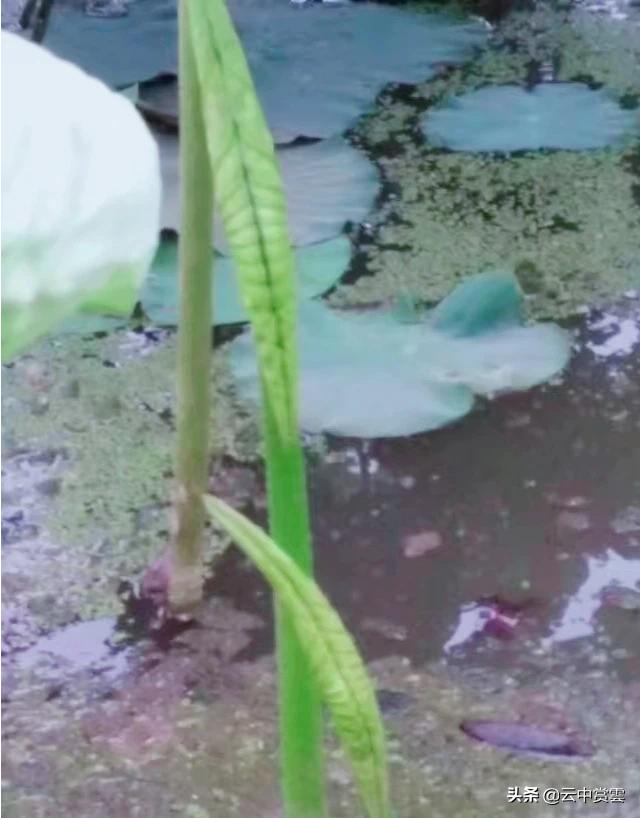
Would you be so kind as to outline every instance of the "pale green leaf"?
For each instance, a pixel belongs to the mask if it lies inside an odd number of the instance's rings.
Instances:
[[[157,151],[148,130],[130,102],[73,66],[25,39],[2,32],[2,92],[3,142],[2,194],[4,208],[2,226],[2,334],[3,358],[10,357],[78,309],[128,315],[135,304],[137,292],[154,252],[158,234],[160,199],[160,183]]]
[[[223,0],[198,0],[187,5],[187,18],[199,81],[207,141],[216,198],[222,217],[228,242],[237,267],[242,300],[254,328],[264,396],[271,408],[281,439],[292,440],[297,434],[297,397],[296,393],[297,367],[295,341],[295,311],[294,262],[287,225],[285,198],[272,140],[257,99],[244,54]]]
[[[375,310],[357,314],[334,311],[321,302],[302,302],[299,307],[298,338],[300,354],[300,421],[303,431],[362,437],[393,437],[428,431],[460,419],[472,408],[474,394],[485,395],[525,389],[550,379],[564,368],[571,354],[571,336],[552,323],[543,323],[525,326],[522,321],[522,292],[513,273],[497,271],[470,276],[433,310],[412,323],[403,322],[393,311]],[[256,364],[249,332],[231,343],[231,363],[241,392],[252,400],[258,399]]]
[[[624,110],[608,90],[593,90],[581,83],[542,83],[529,90],[512,85],[484,87],[454,98],[442,107],[429,110],[423,119],[422,126],[428,141],[434,145],[456,151],[495,152],[533,151],[545,148],[572,150],[586,150],[603,148],[610,145],[623,145],[640,132],[637,110]]]
[[[269,582],[285,608],[296,630],[299,641],[306,653],[316,682],[331,713],[336,731],[352,766],[362,800],[370,818],[389,818],[389,801],[384,729],[381,721],[373,688],[355,645],[336,612],[315,582],[301,571],[288,555],[281,550],[265,532],[221,500],[207,495],[205,502],[208,511],[251,559]]]

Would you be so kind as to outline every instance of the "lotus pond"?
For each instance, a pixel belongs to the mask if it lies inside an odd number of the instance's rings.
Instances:
[[[640,814],[640,451],[640,11],[633,1],[443,5],[228,0],[275,143],[284,180],[298,277],[301,419],[307,462],[318,581],[341,614],[368,662],[389,738],[392,798],[397,818],[481,818],[523,815],[633,818]],[[176,232],[180,223],[175,4],[169,0],[54,2],[42,44],[128,96],[143,114],[159,146],[163,180],[162,235],[132,318],[77,316],[3,368],[2,490],[3,800],[8,818],[279,818],[274,643],[270,589],[227,538],[208,530],[205,600],[194,622],[169,622],[161,616],[175,417]],[[259,431],[255,355],[224,231],[215,225],[215,306],[211,316],[216,402],[211,489],[262,524],[267,502]],[[328,764],[331,816],[349,818],[362,814],[342,752],[330,732]]]

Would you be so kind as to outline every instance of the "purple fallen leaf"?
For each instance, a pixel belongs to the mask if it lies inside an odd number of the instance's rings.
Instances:
[[[460,723],[461,730],[466,734],[475,739],[503,749],[525,753],[532,753],[557,757],[587,757],[593,754],[593,747],[585,741],[578,740],[575,736],[571,736],[564,733],[523,723],[485,720],[466,720]]]

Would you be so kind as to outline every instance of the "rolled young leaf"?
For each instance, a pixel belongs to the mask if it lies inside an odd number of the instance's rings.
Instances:
[[[281,550],[265,532],[221,500],[207,495],[205,505],[212,518],[220,524],[254,563],[269,582],[294,625],[300,642],[306,651],[310,666],[323,697],[331,712],[336,731],[351,763],[363,803],[370,818],[390,818],[384,731],[373,688],[355,645],[336,612],[315,582],[301,571],[286,553]]]
[[[215,183],[215,195],[222,217],[229,246],[237,267],[242,301],[254,328],[265,400],[269,403],[281,440],[291,441],[297,438],[297,416],[295,330],[296,303],[293,270],[293,254],[287,226],[285,196],[271,136],[256,96],[246,59],[224,2],[219,0],[189,3],[187,13],[189,28],[199,81],[210,161]]]
[[[154,254],[158,236],[160,201],[160,176],[157,149],[145,125],[131,103],[73,65],[54,56],[41,47],[15,35],[2,32],[2,146],[3,150],[2,193],[4,208],[2,224],[2,358],[9,358],[79,308],[117,314],[128,314],[135,303],[137,291]]]

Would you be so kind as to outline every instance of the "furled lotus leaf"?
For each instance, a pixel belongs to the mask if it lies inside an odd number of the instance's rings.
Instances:
[[[293,245],[298,247],[331,239],[341,232],[346,222],[360,223],[372,207],[379,185],[377,173],[372,163],[359,151],[339,137],[318,143],[279,150],[278,154],[288,207],[288,220]],[[158,132],[156,136],[160,150],[163,186],[162,226],[178,232],[180,226],[179,163],[177,136]],[[214,230],[214,244],[219,251],[227,254],[228,248],[221,223],[217,221]]]
[[[299,298],[308,300],[324,293],[332,287],[346,270],[350,261],[351,249],[349,240],[345,237],[339,237],[330,241],[306,247],[296,251],[296,266]],[[176,325],[178,317],[178,266],[176,241],[168,239],[161,243],[144,285],[141,298],[144,311],[154,322],[163,325]],[[214,265],[215,271],[213,300],[216,325],[247,322],[248,318],[240,298],[233,261],[229,257],[216,256]]]
[[[639,132],[638,111],[624,109],[604,90],[595,91],[579,83],[553,83],[538,85],[531,91],[515,86],[498,86],[482,88],[455,98],[442,108],[429,111],[423,119],[423,129],[427,139],[433,145],[456,151],[481,152],[508,152],[547,149],[585,150],[601,148],[622,142],[626,136]]]
[[[78,309],[107,314],[129,314],[157,242],[160,200],[160,179],[157,150],[144,123],[129,101],[71,64],[18,36],[2,33],[2,113],[3,117],[2,326],[3,357],[11,356]]]
[[[310,3],[301,8],[282,0],[229,0],[228,6],[244,47],[261,102],[277,143],[288,142],[300,135],[327,137],[345,130],[360,115],[370,109],[381,87],[391,82],[418,82],[434,75],[438,64],[463,61],[486,40],[487,26],[440,13],[426,13],[374,4],[346,3],[331,7]],[[176,17],[174,0],[132,0],[128,6],[129,15],[108,20],[88,17],[77,0],[55,0],[44,44],[60,55],[75,62],[113,86],[120,87],[176,70]],[[174,104],[164,95],[161,106]]]
[[[318,301],[300,304],[299,333],[301,376],[301,425],[304,431],[363,437],[380,437],[408,435],[440,427],[465,415],[473,405],[473,393],[487,395],[499,392],[525,389],[549,379],[564,367],[570,355],[570,338],[554,324],[520,325],[521,293],[515,276],[497,271],[469,278],[420,323],[400,323],[392,312],[376,311],[353,315],[337,314]],[[231,343],[231,362],[242,394],[256,400],[258,388],[251,336],[247,333]]]

